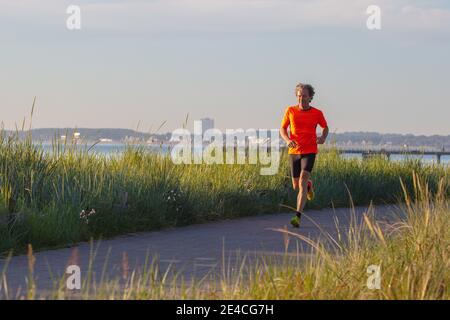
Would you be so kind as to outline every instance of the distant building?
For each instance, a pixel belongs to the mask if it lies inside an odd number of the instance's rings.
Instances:
[[[202,126],[202,135],[204,134],[206,130],[213,129],[214,127],[214,119],[210,118],[204,118],[200,119]]]
[[[155,137],[151,137],[147,139],[147,144],[151,144],[158,143],[161,141],[157,138]]]
[[[172,136],[169,141],[170,142],[180,142],[181,141],[180,137],[176,136],[178,137],[174,137]]]

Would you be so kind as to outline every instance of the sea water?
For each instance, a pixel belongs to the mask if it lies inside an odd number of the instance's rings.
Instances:
[[[117,153],[123,152],[126,148],[126,144],[95,144],[90,150],[90,152],[106,155],[111,155]],[[437,155],[414,155],[394,154],[390,154],[390,161],[403,161],[407,159],[418,159],[424,164],[437,164]],[[151,152],[163,154],[169,154],[170,150],[170,145],[164,144],[160,145],[143,145],[144,150]],[[345,159],[362,159],[362,154],[342,153],[341,156]],[[442,155],[441,158],[441,165],[450,165],[450,155]],[[52,152],[52,144],[42,144],[43,149],[47,152]],[[91,145],[79,145],[78,148],[88,149]],[[194,148],[194,154],[196,151]]]

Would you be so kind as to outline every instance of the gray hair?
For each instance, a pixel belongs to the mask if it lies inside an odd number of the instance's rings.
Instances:
[[[312,100],[315,94],[315,91],[312,85],[308,84],[300,83],[296,85],[295,92],[296,96],[298,91],[300,88],[303,92],[303,89],[307,89]]]

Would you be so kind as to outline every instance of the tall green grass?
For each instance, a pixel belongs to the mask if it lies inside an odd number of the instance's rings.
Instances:
[[[95,153],[92,149],[78,147],[72,143],[53,142],[53,153],[46,153],[42,146],[32,144],[30,136],[24,140],[1,133],[0,138],[0,252],[24,252],[29,244],[38,249],[70,244],[92,238],[108,237],[123,233],[151,230],[216,220],[266,213],[274,213],[287,210],[283,205],[294,206],[296,199],[296,194],[291,187],[286,155],[282,155],[280,171],[272,176],[260,176],[260,165],[175,165],[168,156],[153,154],[138,145],[129,145],[124,152],[108,156]],[[422,165],[418,159],[401,162],[390,162],[381,158],[374,158],[366,161],[341,159],[335,150],[328,151],[322,150],[318,157],[313,173],[317,198],[306,207],[317,208],[348,205],[348,190],[356,205],[395,202],[402,194],[400,179],[411,181],[413,171],[426,180],[432,191],[437,189],[439,179],[443,177],[445,185],[449,185],[450,168],[436,165],[432,166]],[[80,211],[96,210],[87,220],[80,218]],[[406,188],[412,191],[413,185],[408,182]]]
[[[33,284],[32,276],[33,252],[29,250],[30,272],[28,290],[17,297],[11,293],[5,298],[90,299],[277,299],[450,299],[450,201],[444,180],[440,179],[436,190],[432,192],[427,183],[414,173],[411,181],[412,191],[408,191],[406,182],[401,183],[403,195],[395,220],[388,225],[383,225],[374,218],[374,207],[370,206],[362,221],[354,218],[347,231],[338,230],[335,236],[323,231],[323,237],[317,240],[309,239],[301,234],[282,229],[278,230],[286,235],[286,247],[290,241],[300,240],[309,243],[312,249],[306,252],[298,251],[293,254],[287,250],[281,260],[263,256],[248,264],[245,257],[232,268],[223,263],[219,274],[188,282],[176,273],[172,275],[170,268],[160,271],[157,259],[148,259],[142,269],[128,271],[126,255],[123,259],[121,278],[103,278],[96,281],[89,274],[84,279],[81,290],[74,292],[66,289],[64,278],[49,293],[39,294]],[[368,286],[368,267],[373,265],[380,267],[380,287],[375,288]],[[3,289],[8,287],[3,282]]]

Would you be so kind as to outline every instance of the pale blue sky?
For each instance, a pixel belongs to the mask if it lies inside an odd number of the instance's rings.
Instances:
[[[181,126],[188,112],[191,121],[203,117],[214,117],[217,128],[277,128],[286,106],[296,103],[293,90],[297,82],[310,82],[316,87],[317,96],[313,105],[324,111],[332,131],[369,131],[422,134],[450,134],[450,1],[378,0],[153,0],[149,1],[27,0],[0,0],[0,104],[1,120],[9,129],[28,115],[33,97],[37,95],[37,111],[33,120],[33,127],[110,127],[135,128],[140,121],[140,129],[146,131],[167,120],[164,132]],[[382,11],[382,30],[370,32],[366,27],[366,7],[371,4],[379,5]],[[69,4],[80,5],[82,12],[82,29],[77,31],[66,30],[66,9]]]

